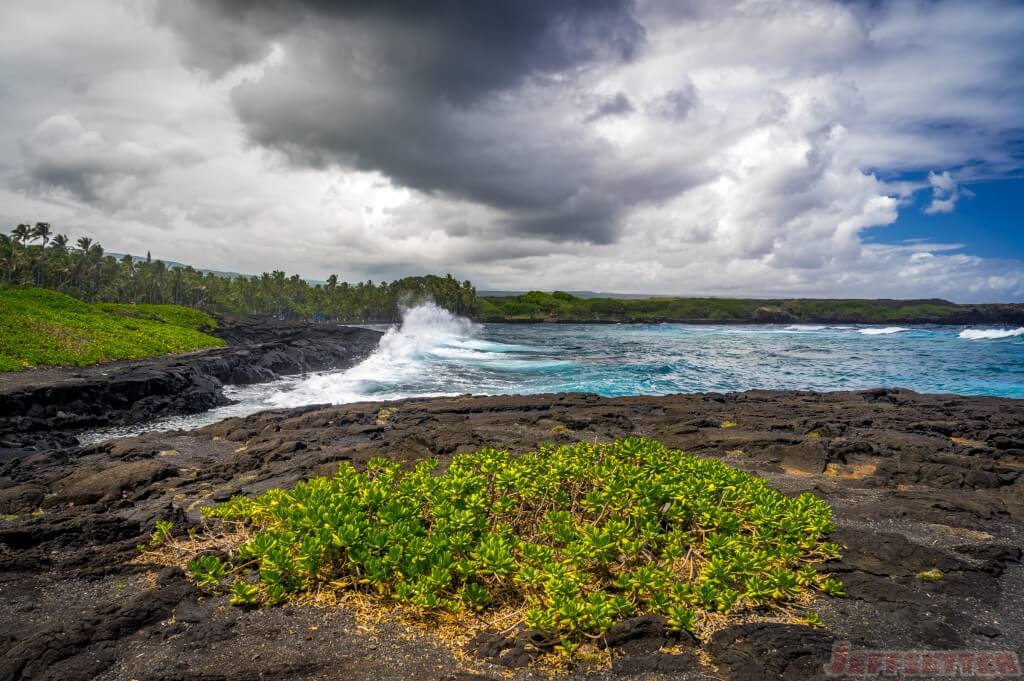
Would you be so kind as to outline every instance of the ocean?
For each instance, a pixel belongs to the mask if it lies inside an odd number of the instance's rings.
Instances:
[[[144,431],[193,427],[265,409],[318,404],[466,394],[531,394],[561,392],[584,392],[613,396],[766,389],[830,391],[899,386],[921,392],[1024,398],[1024,328],[977,328],[954,326],[604,324],[477,324],[429,304],[407,310],[401,325],[380,328],[386,332],[375,354],[347,371],[327,372],[251,386],[228,386],[225,393],[236,403],[196,415],[172,418],[127,429],[98,431],[85,438],[92,441]]]

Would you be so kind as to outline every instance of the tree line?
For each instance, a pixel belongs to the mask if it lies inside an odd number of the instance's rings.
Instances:
[[[429,301],[460,315],[474,316],[478,306],[476,291],[471,282],[432,275],[405,278],[390,282],[342,282],[333,274],[323,284],[311,284],[298,275],[276,270],[256,276],[226,276],[153,260],[148,253],[144,261],[127,255],[117,258],[106,254],[101,244],[85,236],[73,242],[66,234],[55,234],[48,222],[18,225],[8,234],[0,234],[0,282],[5,286],[34,286],[54,289],[89,302],[175,304],[223,315],[270,315],[287,319],[331,320],[366,323],[399,321],[402,307]]]

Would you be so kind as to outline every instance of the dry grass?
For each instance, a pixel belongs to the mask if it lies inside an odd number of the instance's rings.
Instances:
[[[935,523],[931,523],[926,526],[935,531],[967,539],[979,541],[988,541],[994,538],[992,534],[985,532]]]
[[[498,610],[488,610],[486,616],[467,610],[456,613],[428,611],[402,604],[358,588],[349,579],[319,584],[315,590],[298,595],[290,601],[293,606],[328,609],[344,609],[352,614],[358,630],[366,636],[375,637],[398,625],[398,636],[408,640],[417,637],[432,640],[449,651],[465,670],[479,672],[486,666],[485,662],[467,653],[466,646],[477,634],[486,631],[509,633],[522,624],[523,608],[507,606]],[[187,568],[188,562],[209,551],[234,553],[254,536],[243,523],[223,522],[221,532],[212,533],[208,530],[185,537],[176,537],[155,548],[148,548],[129,563],[136,565]],[[748,611],[729,614],[711,613],[700,619],[694,636],[705,644],[717,632],[730,626],[748,623],[772,623],[805,624],[804,614],[813,603],[814,597],[805,592],[791,603],[770,611]],[[613,650],[599,646],[596,640],[581,644],[571,655],[540,655],[530,663],[531,670],[552,677],[575,671],[594,671],[612,668]],[[709,654],[700,647],[693,649],[683,644],[663,647],[659,652],[670,654],[693,652],[707,669],[715,670]],[[157,570],[146,573],[147,589],[157,589]],[[515,672],[502,672],[502,676],[510,676]]]
[[[841,464],[833,463],[827,465],[824,474],[829,477],[848,479],[863,479],[871,477],[877,471],[877,464]]]
[[[989,448],[986,442],[953,436],[949,440],[955,445],[974,448]]]

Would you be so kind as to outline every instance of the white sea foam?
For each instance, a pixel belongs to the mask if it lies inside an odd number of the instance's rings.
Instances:
[[[829,327],[822,325],[812,325],[794,324],[786,327],[786,330],[791,331],[818,331],[827,329]]]
[[[981,340],[1000,339],[1020,336],[1024,334],[1024,326],[1016,329],[967,329],[960,332],[959,337],[963,339],[972,340]]]
[[[866,335],[888,335],[910,330],[904,327],[870,327],[859,329],[859,333]]]
[[[405,397],[455,395],[466,392],[488,393],[487,379],[478,372],[485,369],[493,378],[494,373],[542,371],[570,364],[558,361],[531,361],[525,358],[540,350],[529,346],[508,344],[474,338],[481,328],[477,325],[433,304],[424,304],[403,311],[402,325],[388,328],[373,354],[361,363],[345,371],[318,374],[301,381],[293,389],[278,391],[265,401],[271,406],[288,407],[327,402],[338,404],[369,400],[401,399]]]
[[[424,359],[433,353],[444,354],[446,347],[457,351],[460,340],[469,339],[479,328],[469,320],[458,316],[429,302],[403,311],[402,325],[388,329],[380,340],[377,350],[363,362],[345,371],[313,375],[292,390],[279,392],[269,397],[268,402],[274,406],[288,407],[320,402],[345,403],[369,399],[401,398],[405,394],[389,391],[388,387],[417,382],[425,368]]]

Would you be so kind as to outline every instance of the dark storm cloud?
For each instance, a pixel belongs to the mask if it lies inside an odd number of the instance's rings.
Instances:
[[[372,68],[386,73],[410,86],[466,104],[481,95],[513,86],[529,75],[557,73],[602,57],[630,58],[643,39],[645,30],[631,16],[629,0],[505,0],[486,3],[475,0],[442,0],[434,3],[417,0],[300,0],[296,1],[220,0],[165,0],[157,9],[161,18],[181,31],[190,46],[190,57],[195,65],[218,72],[237,64],[253,61],[268,52],[268,42],[299,26],[335,21],[375,35]]]
[[[606,196],[602,188],[610,155],[607,145],[571,124],[579,118],[570,99],[577,76],[592,65],[629,60],[644,40],[644,30],[631,16],[631,4],[617,0],[473,2],[344,2],[258,3],[222,0],[210,3],[165,3],[160,10],[163,19],[177,28],[187,46],[189,60],[215,73],[267,54],[274,40],[283,46],[283,63],[268,69],[260,79],[240,85],[233,94],[233,105],[252,142],[283,152],[294,164],[322,167],[334,165],[381,172],[403,186],[467,200],[493,208],[506,216],[499,223],[510,231],[604,244],[615,239],[621,207],[632,202],[629,196]],[[622,94],[599,107],[601,115],[626,114],[633,106]]]

